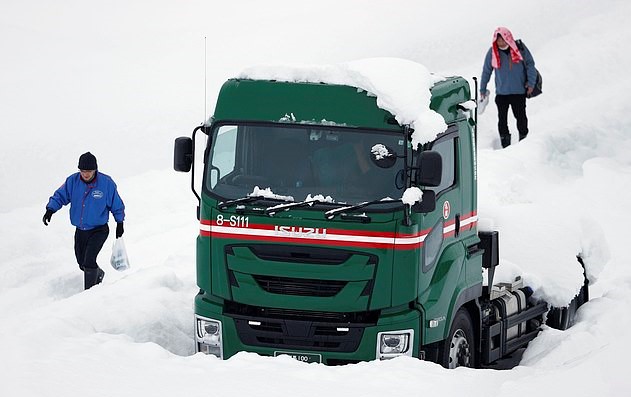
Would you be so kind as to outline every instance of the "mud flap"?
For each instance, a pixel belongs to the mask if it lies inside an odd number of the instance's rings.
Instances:
[[[571,327],[575,322],[576,313],[579,307],[589,301],[589,281],[586,276],[585,266],[581,257],[577,255],[577,259],[583,268],[584,278],[584,283],[578,295],[575,296],[567,307],[558,308],[556,307],[552,307],[547,316],[546,324],[554,329],[565,330]]]

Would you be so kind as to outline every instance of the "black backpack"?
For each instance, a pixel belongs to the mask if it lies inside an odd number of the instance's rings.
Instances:
[[[527,97],[529,98],[536,97],[542,93],[542,77],[539,71],[535,68],[536,74],[536,80],[535,85],[533,91],[530,96]],[[517,46],[520,51],[524,51],[524,49],[528,49],[527,48],[520,38],[516,42]],[[526,73],[525,67],[524,69],[525,73]]]

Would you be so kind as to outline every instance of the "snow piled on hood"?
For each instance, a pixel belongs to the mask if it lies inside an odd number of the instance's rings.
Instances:
[[[442,116],[429,108],[431,97],[430,89],[438,82],[445,80],[445,78],[431,73],[425,66],[409,60],[397,58],[371,58],[331,65],[265,65],[246,68],[237,77],[241,79],[270,80],[293,82],[324,83],[351,86],[366,91],[368,96],[376,96],[378,107],[392,113],[400,125],[410,125],[414,130],[412,137],[412,145],[415,149],[419,145],[433,140],[437,135],[446,130],[447,126]]]

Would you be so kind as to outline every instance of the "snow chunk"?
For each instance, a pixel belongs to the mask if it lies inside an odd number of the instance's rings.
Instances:
[[[321,125],[330,126],[346,126],[346,123],[337,123],[333,121],[329,121],[325,119],[322,119],[320,122]]]
[[[316,201],[330,203],[335,203],[335,200],[330,196],[326,196],[326,197],[321,194],[316,194],[318,195],[312,196],[311,194],[307,194],[309,195],[305,198],[305,201]]]
[[[380,160],[387,157],[391,155],[386,146],[382,144],[375,144],[371,149],[371,153],[375,156],[376,160]]]
[[[430,89],[438,82],[445,80],[442,76],[431,74],[426,67],[413,61],[397,58],[370,58],[333,65],[301,65],[297,66],[281,65],[265,65],[248,68],[242,71],[237,77],[243,79],[275,80],[289,82],[302,82],[334,84],[351,86],[366,91],[367,95],[376,97],[378,106],[394,115],[399,125],[410,125],[414,130],[412,137],[412,146],[416,149],[418,145],[431,141],[439,134],[446,130],[447,126],[442,116],[429,108],[431,97]]]
[[[474,100],[470,100],[459,104],[465,111],[465,116],[466,114],[467,119],[469,119],[473,117],[473,112],[478,105]]]
[[[286,114],[278,121],[283,122],[296,122],[296,118],[293,113],[289,113],[291,114]]]
[[[255,186],[252,193],[251,193],[247,196],[254,197],[261,197],[275,199],[292,202],[296,200],[291,196],[285,196],[274,194],[271,189],[271,188],[260,189],[259,186]]]
[[[470,100],[460,104],[460,106],[469,111],[474,110],[477,106],[476,102],[474,100]]]
[[[421,202],[423,194],[420,188],[416,187],[410,187],[405,190],[403,194],[401,199],[404,204],[413,205],[417,202]]]

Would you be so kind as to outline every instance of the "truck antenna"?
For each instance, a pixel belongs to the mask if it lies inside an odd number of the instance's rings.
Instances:
[[[203,120],[202,125],[205,125],[207,118],[207,113],[206,115],[207,109],[207,102],[206,104],[207,98],[207,38],[205,35],[204,40],[204,105]]]
[[[475,141],[474,143],[476,151],[476,155],[477,157],[477,152],[478,130],[478,102],[479,104],[478,95],[478,78],[474,76],[473,78],[475,85],[475,97],[474,95],[476,105],[475,110],[475,115],[474,120],[475,124],[474,128],[475,136],[474,134]]]

